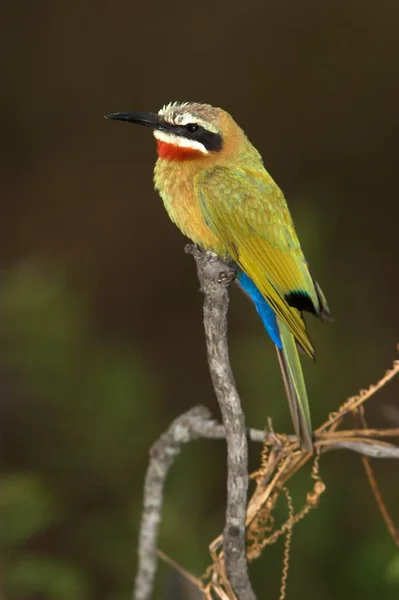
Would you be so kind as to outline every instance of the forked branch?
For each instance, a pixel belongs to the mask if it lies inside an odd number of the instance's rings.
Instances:
[[[164,486],[169,470],[184,444],[200,438],[226,439],[228,458],[226,518],[223,534],[214,540],[210,547],[213,558],[210,580],[207,585],[178,566],[179,571],[201,590],[208,600],[216,596],[225,600],[256,600],[248,577],[247,558],[255,558],[266,545],[273,543],[282,535],[291,535],[293,526],[315,506],[325,487],[318,474],[318,457],[313,468],[314,489],[308,495],[305,506],[296,514],[291,513],[286,523],[267,537],[260,538],[256,530],[258,515],[272,511],[275,501],[282,489],[288,494],[286,484],[293,474],[312,458],[311,454],[300,450],[296,436],[281,435],[256,429],[246,429],[244,417],[229,361],[227,338],[228,287],[234,277],[234,271],[211,254],[202,252],[195,246],[190,245],[185,248],[196,260],[199,280],[204,296],[204,322],[208,359],[213,385],[221,410],[223,426],[212,419],[209,410],[202,406],[193,408],[174,420],[168,429],[151,448],[149,464],[145,480],[143,506],[138,545],[138,566],[132,600],[151,600],[157,562],[157,540],[162,511]],[[315,449],[317,456],[329,450],[346,449],[374,458],[399,458],[399,447],[380,439],[399,437],[399,428],[380,430],[368,428],[363,418],[363,429],[337,430],[347,413],[356,413],[368,399],[399,372],[399,360],[380,382],[350,399],[315,432]],[[258,483],[247,507],[248,472],[247,467],[247,439],[264,444],[261,469],[253,476]],[[257,546],[245,547],[255,531]],[[284,589],[286,585],[288,562],[285,566]]]

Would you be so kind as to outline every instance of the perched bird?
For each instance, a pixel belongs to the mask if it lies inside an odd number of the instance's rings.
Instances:
[[[158,159],[154,171],[154,182],[171,219],[187,237],[204,249],[212,251],[223,260],[236,266],[238,283],[252,300],[267,331],[276,347],[295,430],[303,448],[312,452],[312,429],[307,394],[298,352],[298,348],[314,359],[314,350],[301,312],[306,311],[327,319],[330,313],[326,300],[305,259],[283,193],[266,170],[260,154],[250,142],[243,131],[226,111],[203,103],[175,102],[164,106],[158,113],[132,112],[109,114],[106,118],[140,124],[151,128],[156,139]]]

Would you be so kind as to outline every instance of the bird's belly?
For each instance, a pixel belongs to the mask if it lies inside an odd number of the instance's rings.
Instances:
[[[222,258],[227,256],[227,250],[225,246],[213,233],[206,224],[201,212],[199,202],[195,194],[194,187],[190,178],[178,175],[176,166],[171,173],[167,173],[164,168],[160,174],[160,169],[156,168],[154,176],[155,187],[162,198],[165,207],[171,219],[183,233],[187,237],[204,249],[213,251]]]

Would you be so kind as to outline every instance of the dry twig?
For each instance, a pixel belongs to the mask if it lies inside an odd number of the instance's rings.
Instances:
[[[214,389],[221,409],[223,426],[213,420],[205,407],[195,407],[174,420],[168,429],[152,447],[145,481],[143,507],[138,547],[138,568],[132,600],[150,600],[156,569],[157,538],[162,509],[164,484],[172,463],[184,444],[199,438],[226,439],[228,452],[227,503],[224,532],[211,543],[210,550],[213,562],[202,579],[192,576],[163,553],[159,554],[202,592],[207,600],[213,600],[214,596],[223,600],[255,600],[247,572],[247,559],[252,560],[258,557],[266,546],[275,543],[281,535],[287,535],[284,565],[280,598],[285,597],[288,572],[288,555],[293,526],[317,505],[326,487],[319,474],[319,458],[325,451],[347,449],[362,454],[369,480],[381,511],[393,538],[397,540],[397,532],[385,508],[367,457],[382,458],[399,458],[399,447],[383,440],[399,436],[399,428],[380,430],[368,428],[361,414],[363,429],[338,430],[346,414],[359,414],[365,402],[394,377],[399,371],[398,360],[379,382],[346,401],[325,423],[314,432],[316,457],[300,449],[296,436],[281,435],[254,429],[245,430],[245,422],[229,361],[227,339],[228,287],[235,273],[210,253],[205,253],[190,245],[185,248],[196,260],[201,289],[204,293],[204,321],[209,365]],[[313,488],[307,495],[303,507],[295,514],[291,502],[287,520],[276,530],[273,511],[280,493],[288,494],[287,481],[310,460],[314,461],[312,470]],[[256,482],[256,488],[247,506],[247,440],[264,443],[260,469],[251,476]]]
[[[149,600],[151,597],[157,562],[157,539],[163,504],[163,492],[165,483],[169,470],[184,444],[200,438],[219,439],[225,439],[224,428],[211,418],[209,410],[203,406],[198,406],[191,409],[174,420],[168,429],[151,448],[150,459],[145,479],[143,505],[138,545],[138,566],[133,595],[133,600]],[[250,439],[254,441],[264,441],[264,433],[261,431],[251,429],[247,432]]]
[[[227,315],[229,299],[228,287],[235,277],[235,271],[227,266],[211,253],[200,251],[195,245],[186,245],[186,252],[193,255],[196,262],[201,290],[204,294],[204,325],[209,367],[214,389],[219,405],[225,430],[227,447],[227,497],[225,523],[223,538],[224,565],[229,582],[240,600],[256,600],[250,583],[247,567],[245,543],[245,527],[248,481],[248,455],[245,418],[229,361],[227,334]]]

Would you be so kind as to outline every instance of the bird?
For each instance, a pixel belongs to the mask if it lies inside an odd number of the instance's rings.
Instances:
[[[325,297],[310,269],[302,251],[284,195],[264,166],[261,155],[229,113],[223,109],[200,102],[172,102],[165,105],[157,112],[121,112],[109,114],[104,118],[138,124],[150,128],[156,140],[157,156],[154,172],[154,185],[162,200],[169,216],[183,234],[204,250],[213,252],[223,261],[235,267],[237,283],[253,302],[265,328],[276,348],[294,428],[302,450],[313,452],[313,435],[308,397],[300,360],[299,351],[315,359],[314,348],[307,332],[303,312],[309,312],[327,321],[332,317]]]

